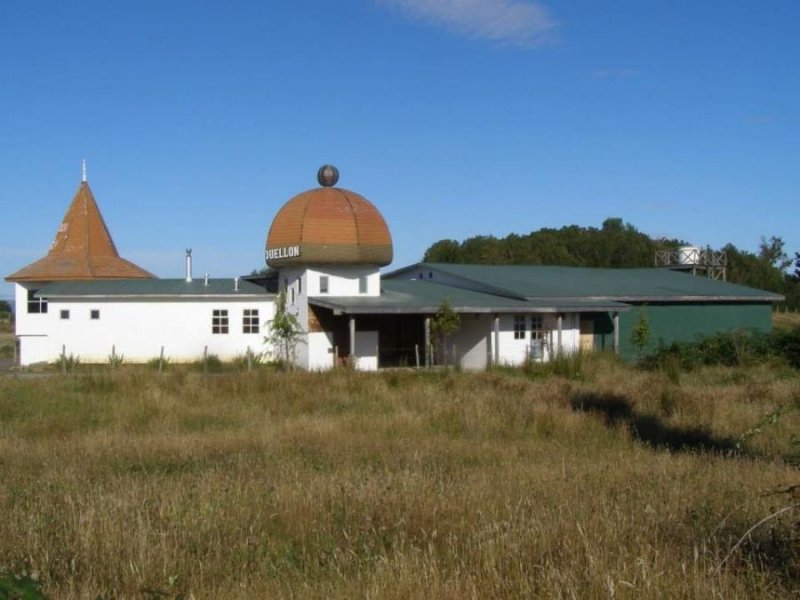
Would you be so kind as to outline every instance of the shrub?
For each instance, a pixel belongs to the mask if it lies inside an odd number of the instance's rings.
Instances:
[[[249,368],[255,368],[265,364],[266,360],[265,353],[256,353],[249,346],[245,352],[235,357],[232,364],[239,370],[245,370]]]
[[[170,358],[167,356],[157,356],[152,358],[147,361],[147,366],[152,369],[157,370],[161,369],[162,370],[166,369],[170,363]]]
[[[209,354],[205,357],[201,356],[198,360],[193,363],[194,368],[201,371],[218,373],[224,371],[224,365],[220,358],[214,354]]]
[[[53,364],[57,368],[65,372],[70,372],[79,366],[81,361],[79,356],[71,353],[67,355],[62,354]]]
[[[648,370],[662,370],[666,372],[674,371],[676,365],[685,370],[691,370],[703,365],[742,366],[774,360],[781,360],[795,368],[800,368],[800,327],[789,331],[779,330],[768,333],[753,331],[724,332],[700,338],[695,342],[674,342],[668,345],[660,343],[654,352],[642,357],[639,365]]]
[[[117,354],[113,351],[112,354],[108,355],[108,363],[111,368],[115,368],[118,367],[124,363],[124,355],[120,354]]]

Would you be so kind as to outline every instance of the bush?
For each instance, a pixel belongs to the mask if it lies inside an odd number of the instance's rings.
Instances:
[[[791,330],[784,330],[778,331],[773,334],[777,351],[788,364],[795,368],[800,368],[800,327],[796,327]]]
[[[246,352],[238,355],[233,359],[233,364],[237,370],[246,370],[249,368],[256,368],[266,363],[266,357],[264,353],[257,353],[252,351],[249,347]]]
[[[221,372],[225,369],[223,363],[217,355],[213,354],[209,354],[205,357],[201,357],[193,363],[193,367],[198,370],[207,372],[216,373]]]
[[[60,355],[59,358],[52,364],[57,368],[66,372],[71,372],[79,366],[81,361],[80,356],[76,355],[70,353],[69,355]]]
[[[684,370],[690,370],[705,365],[742,366],[774,360],[781,360],[795,368],[800,368],[800,327],[789,331],[779,330],[768,333],[753,331],[725,332],[701,338],[694,342],[675,342],[668,345],[660,344],[654,352],[642,357],[640,364],[643,368],[650,370],[674,370],[677,364]]]
[[[170,358],[167,356],[157,356],[152,358],[147,361],[147,366],[152,369],[157,370],[166,370],[170,363]]]
[[[0,573],[0,599],[21,600],[46,600],[46,596],[42,595],[40,583],[37,579],[27,574]]]

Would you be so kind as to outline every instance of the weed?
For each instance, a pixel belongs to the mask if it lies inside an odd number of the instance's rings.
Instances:
[[[81,361],[80,356],[70,353],[69,355],[63,354],[52,364],[60,370],[66,373],[72,372],[80,365]]]

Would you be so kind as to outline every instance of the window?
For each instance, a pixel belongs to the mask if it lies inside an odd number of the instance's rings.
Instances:
[[[320,276],[320,294],[327,294],[329,291],[329,280],[328,276]]]
[[[290,291],[290,303],[293,304],[295,303],[295,290],[293,286]]]
[[[259,334],[259,309],[244,309],[243,320],[243,334]]]
[[[93,320],[99,320],[100,318],[100,313],[99,309],[92,309],[90,312],[90,319]]]
[[[70,311],[68,310],[61,310],[60,313],[60,319],[63,320],[68,320],[70,317]]]
[[[302,294],[302,276],[298,278],[298,294]]]
[[[366,294],[368,291],[368,281],[367,276],[360,276],[359,279],[359,293],[362,294]]]
[[[40,298],[34,297],[38,290],[28,290],[27,312],[32,314],[47,313],[47,300],[44,298]]]
[[[526,316],[514,316],[514,339],[525,339],[526,335],[526,329],[525,331],[526,323]]]
[[[212,312],[212,334],[227,334],[229,330],[228,311],[224,309],[214,309]]]
[[[543,326],[543,321],[542,317],[538,316],[531,316],[531,339],[541,339],[544,337]]]

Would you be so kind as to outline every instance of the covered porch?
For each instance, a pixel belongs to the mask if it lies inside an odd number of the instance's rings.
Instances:
[[[382,295],[375,297],[309,297],[309,369],[324,369],[349,363],[361,370],[397,367],[428,367],[439,364],[457,365],[464,369],[478,370],[501,364],[514,365],[530,360],[549,360],[558,355],[595,349],[594,331],[584,331],[598,321],[609,322],[613,328],[614,349],[619,349],[619,312],[630,308],[622,303],[561,301],[546,302],[509,298],[417,280],[392,280],[383,282]],[[432,335],[432,321],[446,297],[460,318],[459,328],[442,344],[437,344]]]

